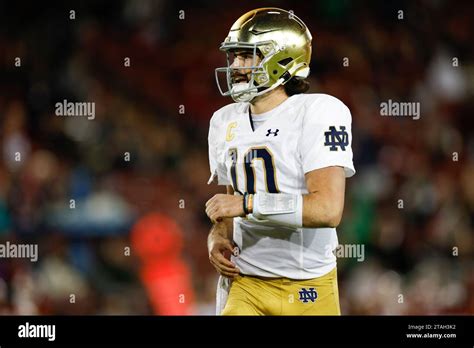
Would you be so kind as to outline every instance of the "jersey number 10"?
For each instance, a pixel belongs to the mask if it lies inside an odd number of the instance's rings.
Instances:
[[[276,170],[272,153],[265,145],[260,147],[253,147],[244,153],[244,162],[243,160],[245,179],[245,191],[250,194],[256,193],[256,181],[255,164],[257,160],[262,161],[264,171],[264,180],[266,187],[266,191],[270,193],[279,193],[279,191],[276,179]],[[236,166],[238,163],[238,152],[236,148],[231,148],[229,151],[229,155],[232,161],[231,170],[232,185],[235,191],[243,194],[239,189],[238,184],[238,180],[236,172]]]

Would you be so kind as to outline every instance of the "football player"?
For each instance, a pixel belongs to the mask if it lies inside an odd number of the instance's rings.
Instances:
[[[220,275],[217,314],[230,315],[339,315],[340,311],[334,250],[338,244],[336,228],[340,222],[344,207],[345,178],[355,174],[352,158],[351,141],[351,115],[349,109],[337,98],[324,94],[303,94],[309,87],[305,79],[309,74],[312,36],[304,23],[292,13],[278,8],[261,8],[246,13],[235,22],[220,48],[227,54],[227,67],[216,69],[216,80],[222,95],[232,97],[235,102],[216,111],[210,120],[209,139],[210,182],[217,178],[218,184],[227,186],[227,193],[214,195],[206,204],[206,212],[213,224],[208,239],[209,259]]]

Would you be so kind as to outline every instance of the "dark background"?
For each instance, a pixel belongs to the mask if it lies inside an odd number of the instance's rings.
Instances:
[[[365,261],[341,257],[338,264],[342,314],[474,314],[474,129],[473,3],[441,1],[207,1],[195,2],[142,0],[138,1],[0,2],[0,238],[3,243],[36,243],[40,249],[38,263],[23,259],[0,259],[0,314],[214,314],[216,274],[207,259],[206,239],[210,224],[203,210],[205,201],[224,188],[206,184],[208,179],[207,134],[211,113],[232,100],[220,97],[214,79],[214,68],[225,65],[225,56],[217,49],[233,22],[249,9],[272,6],[291,10],[305,22],[314,36],[309,92],[331,94],[342,100],[352,111],[354,163],[358,174],[347,181],[345,212],[337,233],[341,244],[357,243],[365,247]],[[380,116],[380,103],[389,100],[421,103],[421,119]],[[96,118],[55,116],[55,104],[64,100],[95,103]],[[21,57],[21,66],[15,66],[15,57]],[[130,58],[130,67],[124,66],[124,58]],[[345,57],[349,58],[349,66],[342,65]]]

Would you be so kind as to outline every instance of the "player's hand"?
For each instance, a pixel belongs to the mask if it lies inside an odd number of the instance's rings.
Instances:
[[[239,195],[219,194],[215,194],[211,199],[206,202],[206,213],[212,222],[215,223],[223,220],[221,218],[231,218],[240,216],[244,216],[243,203],[243,196]]]
[[[229,260],[230,254],[234,252],[234,248],[230,240],[217,233],[213,233],[211,232],[208,238],[208,243],[209,259],[211,263],[217,271],[221,275],[232,279],[239,274],[239,270],[234,263]]]

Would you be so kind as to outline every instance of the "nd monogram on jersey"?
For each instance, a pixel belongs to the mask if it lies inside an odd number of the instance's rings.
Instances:
[[[260,192],[306,194],[305,172],[330,166],[343,166],[347,177],[356,173],[352,162],[351,135],[351,117],[349,109],[338,99],[324,94],[301,94],[292,96],[272,110],[262,115],[266,120],[257,129],[253,130],[249,115],[249,103],[234,103],[226,106],[215,112],[210,122],[209,137],[209,157],[211,173],[211,180],[216,176],[220,185],[232,185],[236,194],[247,192],[252,193]],[[301,228],[295,229],[279,226],[262,225],[239,217],[234,219],[234,241],[240,249],[240,255],[232,259],[243,274],[267,277],[284,277],[292,279],[310,279],[324,275],[336,267],[336,258],[332,252],[338,244],[335,228]]]

